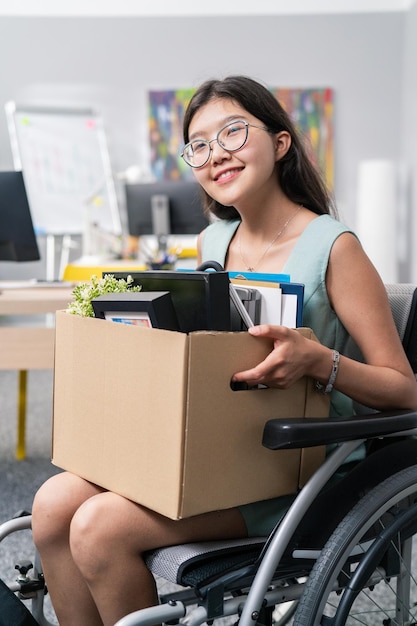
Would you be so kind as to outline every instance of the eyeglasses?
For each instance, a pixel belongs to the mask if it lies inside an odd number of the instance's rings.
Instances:
[[[264,130],[269,132],[268,128],[246,122],[246,121],[239,120],[230,123],[223,127],[217,134],[216,138],[211,140],[197,139],[192,141],[185,145],[181,156],[187,164],[193,168],[202,168],[209,160],[212,149],[211,145],[215,140],[220,147],[228,152],[235,152],[241,149],[245,144],[248,138],[248,130],[250,126]]]

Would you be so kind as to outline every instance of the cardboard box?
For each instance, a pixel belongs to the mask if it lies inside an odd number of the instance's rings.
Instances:
[[[53,463],[169,517],[175,519],[295,492],[322,460],[325,451],[321,448],[274,452],[261,447],[264,422],[273,417],[328,416],[328,398],[314,390],[312,379],[301,379],[289,390],[272,389],[233,391],[230,384],[232,374],[260,362],[270,352],[270,342],[253,338],[250,334],[205,331],[186,334],[178,332],[132,326],[58,312],[56,322],[53,448]],[[314,337],[310,329],[299,329],[307,337]]]

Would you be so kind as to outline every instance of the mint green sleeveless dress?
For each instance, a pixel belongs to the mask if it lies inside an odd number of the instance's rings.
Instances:
[[[301,235],[284,267],[280,269],[280,273],[289,274],[291,282],[305,284],[305,291],[303,315],[303,325],[312,329],[321,343],[343,354],[349,338],[348,334],[332,308],[327,293],[325,279],[330,254],[333,244],[341,234],[348,232],[354,234],[347,226],[328,215],[322,215],[311,221]],[[295,497],[291,495],[239,507],[247,526],[249,536],[267,536]],[[215,260],[224,266],[229,244],[240,223],[239,219],[232,221],[218,221],[207,227],[202,236],[202,261]],[[332,390],[330,416],[348,416],[354,413],[352,400],[336,390]],[[363,451],[358,451],[355,457],[350,457],[349,462],[362,457]]]

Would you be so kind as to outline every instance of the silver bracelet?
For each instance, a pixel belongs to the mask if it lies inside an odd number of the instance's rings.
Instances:
[[[328,382],[325,386],[318,381],[315,381],[315,386],[316,390],[321,392],[325,394],[329,394],[332,392],[333,388],[339,368],[340,356],[339,352],[337,350],[333,350],[333,355],[332,368]]]

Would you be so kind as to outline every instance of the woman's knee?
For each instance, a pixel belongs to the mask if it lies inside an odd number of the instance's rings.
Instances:
[[[68,537],[69,527],[74,513],[85,500],[96,493],[97,489],[82,479],[70,473],[60,473],[47,480],[40,488],[35,496],[32,509],[32,529],[34,541],[38,548],[42,548],[43,544],[51,545],[57,540]]]
[[[107,492],[91,498],[80,506],[74,515],[71,522],[69,540],[72,558],[86,580],[96,580],[100,573],[104,574],[109,560],[109,553],[121,554],[122,546],[126,547],[129,536],[123,523],[121,525],[117,510],[117,502],[121,501],[120,497]]]

